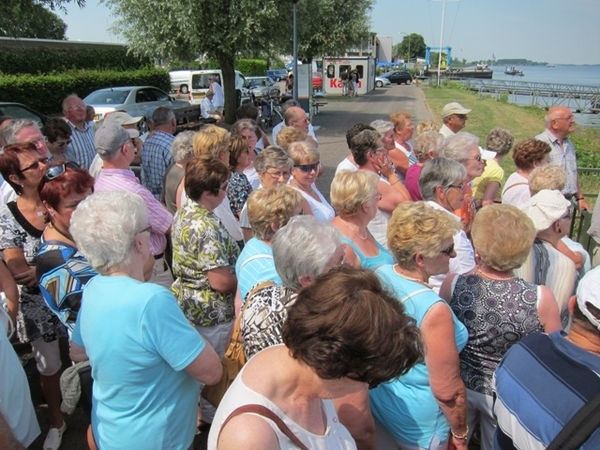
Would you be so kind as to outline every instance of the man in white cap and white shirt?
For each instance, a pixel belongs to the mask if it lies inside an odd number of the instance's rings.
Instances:
[[[441,113],[443,124],[439,131],[445,138],[451,136],[462,130],[466,125],[467,115],[473,110],[465,108],[458,102],[452,102],[445,105]]]
[[[545,450],[557,435],[584,406],[591,405],[600,392],[600,307],[600,268],[596,268],[585,275],[578,285],[576,295],[568,300],[568,311],[572,320],[568,332],[558,331],[550,334],[534,333],[524,338],[508,351],[495,373],[496,400],[494,410],[498,425],[494,448]],[[590,436],[582,436],[586,446],[574,442],[555,448],[583,448],[600,449],[600,427],[589,426]],[[598,414],[589,411],[582,416],[597,422]],[[583,429],[582,423],[577,423],[575,429]]]

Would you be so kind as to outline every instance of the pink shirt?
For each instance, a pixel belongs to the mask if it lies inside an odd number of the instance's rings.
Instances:
[[[149,190],[142,186],[132,170],[126,169],[105,169],[103,168],[100,173],[95,182],[94,188],[95,192],[120,191],[126,191],[140,195],[148,208],[149,224],[152,228],[150,239],[150,247],[153,255],[158,255],[164,252],[166,247],[167,242],[165,234],[171,226],[173,218],[169,211],[157,200]]]

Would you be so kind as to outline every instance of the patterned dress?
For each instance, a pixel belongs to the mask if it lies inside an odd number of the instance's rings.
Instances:
[[[227,194],[231,209],[235,217],[239,219],[240,214],[249,196],[252,191],[252,187],[245,174],[233,171],[228,181]]]
[[[173,256],[173,275],[177,278],[171,288],[185,315],[194,325],[208,327],[232,322],[234,317],[234,302],[233,293],[223,294],[211,288],[207,275],[207,271],[226,266],[233,274],[236,261],[239,254],[239,247],[215,215],[210,211],[188,199],[176,214],[172,228]]]
[[[58,318],[49,310],[44,301],[38,287],[21,286],[20,291],[20,312],[17,319],[17,332],[21,342],[30,342],[43,337],[45,342],[51,342],[65,335],[65,329]],[[42,232],[34,227],[19,211],[14,201],[0,207],[0,249],[21,248],[26,261],[30,266],[35,265]]]
[[[525,336],[537,331],[544,331],[538,316],[537,306],[539,297],[539,286],[517,278],[501,281],[488,279],[475,274],[457,275],[450,305],[457,318],[466,326],[469,334],[466,347],[460,354],[460,364],[461,376],[465,384],[466,388],[486,395],[493,395],[492,376],[507,350]]]

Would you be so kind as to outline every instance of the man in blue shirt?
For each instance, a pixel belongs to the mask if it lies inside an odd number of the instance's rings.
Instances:
[[[174,135],[176,131],[176,120],[174,112],[171,108],[165,107],[159,107],[153,113],[152,118],[154,125],[154,131],[146,140],[143,147],[142,156],[143,184],[147,189],[151,191],[155,198],[160,199],[163,188],[165,171],[174,163],[174,161],[170,151],[174,140]]]

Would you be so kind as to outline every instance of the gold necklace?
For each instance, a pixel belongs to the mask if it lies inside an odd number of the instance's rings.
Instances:
[[[402,277],[406,279],[423,285],[430,288],[430,286],[426,282],[422,280],[417,278],[411,277],[401,272],[397,264],[394,264],[393,268],[396,273],[397,274]]]
[[[359,234],[358,231],[358,226],[356,231],[350,224],[343,219],[340,218],[339,220],[349,229],[358,237],[362,240],[366,240],[368,237],[368,231],[369,230],[365,229],[364,237]]]
[[[486,272],[479,268],[477,268],[477,273],[485,278],[486,278],[497,281],[507,281],[515,278],[515,274],[509,277],[497,277],[490,274]]]

